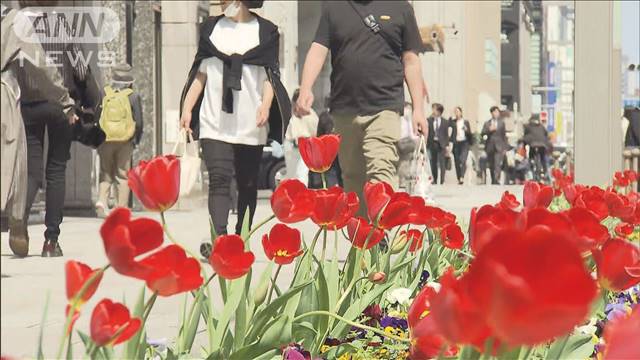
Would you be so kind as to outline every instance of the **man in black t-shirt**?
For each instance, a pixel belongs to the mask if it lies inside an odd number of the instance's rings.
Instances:
[[[330,106],[336,132],[341,135],[341,145],[339,155],[345,189],[357,192],[361,196],[365,181],[385,181],[397,188],[398,183],[396,167],[398,160],[396,144],[400,137],[400,118],[404,105],[404,92],[403,83],[406,79],[413,105],[413,131],[427,133],[424,112],[424,98],[426,94],[418,54],[423,48],[413,9],[407,1],[333,1],[324,3],[320,21],[315,38],[307,55],[303,71],[299,97],[293,112],[303,115],[309,112],[314,98],[311,90],[330,49],[332,66]],[[361,206],[360,213],[365,211]]]

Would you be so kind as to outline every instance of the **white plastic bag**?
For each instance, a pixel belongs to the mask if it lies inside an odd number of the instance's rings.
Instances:
[[[425,138],[421,135],[419,138],[419,142],[414,152],[411,160],[409,180],[408,181],[407,191],[410,195],[422,197],[429,204],[435,204],[431,187],[432,177],[429,165],[428,155]]]
[[[177,143],[175,145],[172,153],[180,158],[180,197],[185,197],[190,195],[194,192],[197,181],[201,174],[201,160],[199,154],[198,142],[194,141],[193,137],[189,132],[188,136],[186,130],[181,129],[179,134]]]

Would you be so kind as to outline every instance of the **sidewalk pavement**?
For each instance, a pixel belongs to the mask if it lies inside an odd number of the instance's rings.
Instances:
[[[1,257],[1,354],[19,358],[35,356],[40,325],[47,297],[49,301],[47,318],[44,324],[44,336],[43,345],[45,358],[54,358],[65,317],[64,310],[66,304],[64,263],[72,258],[94,267],[104,266],[107,262],[101,238],[98,233],[102,220],[94,218],[66,218],[61,228],[61,244],[65,257],[41,259],[40,254],[44,225],[30,225],[31,243],[30,257],[22,259],[13,256],[8,246],[8,233],[2,233],[0,249]],[[521,197],[522,187],[510,186],[467,186],[446,185],[434,187],[435,199],[439,206],[459,216],[459,223],[464,227],[468,225],[469,212],[472,207],[498,202],[503,191],[508,190]],[[94,304],[106,297],[119,301],[124,301],[132,308],[144,283],[109,270],[105,275],[95,295],[85,306],[75,328],[89,334],[89,321]],[[166,215],[170,230],[181,243],[196,253],[200,243],[208,238],[209,231],[207,206],[189,210],[172,211]],[[150,339],[166,339],[170,342],[177,333],[184,295],[158,299],[148,320],[147,331]],[[256,232],[251,241],[251,247],[256,256],[253,274],[260,274],[267,267],[267,260],[261,248],[260,238],[271,226],[266,226]],[[261,198],[255,217],[255,224],[272,214],[268,198]],[[302,232],[306,242],[316,232],[315,224],[308,222],[293,225]],[[278,281],[279,286],[286,287],[292,276],[292,266],[284,266]],[[350,245],[339,235],[338,253],[341,260],[347,255]],[[199,334],[192,355],[198,356],[198,344],[206,344],[205,334]],[[80,355],[83,347],[76,335],[74,354]],[[160,220],[157,213],[134,213],[134,217],[148,216]],[[329,236],[328,249],[333,249],[333,236]],[[235,216],[230,216],[230,230],[235,224]],[[214,299],[214,303],[220,305],[220,299]],[[115,354],[121,354],[118,347]],[[214,289],[213,294],[219,293]]]

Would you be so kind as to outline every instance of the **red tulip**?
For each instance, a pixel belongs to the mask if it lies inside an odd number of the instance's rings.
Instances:
[[[378,222],[378,227],[382,229],[391,229],[397,226],[405,225],[410,223],[410,218],[414,212],[411,208],[411,201],[409,195],[405,193],[395,193],[383,211]]]
[[[455,222],[456,218],[454,214],[447,212],[437,207],[426,206],[422,209],[422,213],[420,221],[417,225],[424,225],[431,229],[441,229],[447,225]]]
[[[302,137],[298,139],[298,143],[301,156],[304,162],[310,170],[318,173],[322,173],[330,169],[338,153],[340,145],[340,135],[328,134],[317,137],[312,137],[306,138]]]
[[[513,210],[519,207],[520,206],[520,202],[518,202],[515,196],[508,191],[505,191],[502,196],[500,202],[495,206],[505,209]]]
[[[314,210],[311,216],[313,222],[320,226],[327,226],[328,229],[335,230],[339,229],[345,226],[349,219],[355,215],[359,207],[359,201],[357,196],[354,192],[346,193],[337,185],[326,190],[319,190],[315,191],[315,205]]]
[[[592,302],[597,294],[596,284],[585,268],[580,250],[575,243],[562,232],[557,232],[546,226],[536,226],[525,231],[510,229],[505,230],[496,235],[492,241],[485,245],[473,261],[468,272],[463,276],[468,285],[468,295],[475,303],[491,329],[493,336],[501,342],[513,346],[538,344],[568,333],[588,316]]]
[[[484,343],[491,335],[491,331],[487,324],[485,316],[477,305],[476,300],[472,298],[469,292],[469,282],[466,276],[456,279],[451,268],[440,279],[441,289],[437,294],[430,299],[431,305],[431,312],[429,316],[436,322],[438,331],[451,343],[468,344],[472,344],[480,348],[484,347]]]
[[[353,245],[358,248],[363,249],[366,242],[366,249],[370,249],[381,241],[384,237],[384,231],[378,228],[374,228],[368,221],[360,217],[355,217],[350,219],[347,225],[348,236]]]
[[[409,212],[407,217],[408,223],[418,225],[421,223],[421,218],[425,212],[425,200],[421,197],[415,196],[411,196],[409,200],[410,205],[409,206]]]
[[[640,346],[638,346],[638,340],[640,337],[640,307],[636,306],[628,317],[615,319],[607,324],[604,331],[605,348],[604,353],[604,360],[640,359]]]
[[[423,232],[419,230],[415,229],[410,229],[408,232],[403,230],[400,234],[401,236],[404,235],[406,236],[406,241],[410,241],[409,252],[414,252],[422,248],[423,244]]]
[[[524,186],[524,192],[523,197],[524,207],[527,208],[544,207],[544,208],[548,207],[553,199],[554,191],[552,187],[550,186],[535,182],[527,181]]]
[[[170,296],[179,293],[190,291],[196,289],[202,285],[203,281],[200,272],[200,265],[198,260],[187,257],[183,248],[177,245],[170,245],[141,260],[140,264],[153,268],[153,272],[145,278],[147,286],[153,291],[156,292],[161,296]]]
[[[482,247],[488,243],[496,233],[505,228],[513,225],[516,221],[518,214],[512,210],[496,207],[489,205],[485,205],[479,209],[473,208],[471,212],[471,216],[469,228],[469,240],[470,246],[474,254],[478,253]]]
[[[291,264],[296,257],[303,253],[301,246],[301,236],[299,230],[291,228],[283,224],[277,224],[272,227],[269,234],[265,234],[262,239],[262,243],[266,256],[271,260],[280,265]]]
[[[619,237],[625,238],[629,237],[634,231],[634,226],[630,224],[622,222],[617,225],[616,224],[615,231],[616,235],[621,236]]]
[[[313,212],[315,204],[314,192],[308,189],[303,183],[298,180],[292,179],[287,179],[282,181],[273,193],[270,200],[272,209],[279,221],[286,223],[293,223],[305,220],[311,216]]]
[[[569,203],[573,205],[575,201],[580,194],[588,188],[583,185],[570,183],[572,184],[566,184],[566,185],[562,187],[562,191],[565,198]]]
[[[571,174],[565,174],[558,168],[554,168],[552,171],[552,175],[554,179],[553,188],[554,186],[555,196],[559,196],[563,192],[564,188],[573,184],[574,180]]]
[[[564,213],[573,223],[573,227],[577,236],[571,236],[576,239],[578,245],[583,252],[591,250],[605,243],[610,237],[608,228],[600,223],[600,222],[593,212],[583,208],[572,208]]]
[[[608,206],[605,199],[605,191],[597,187],[593,186],[592,187],[584,189],[576,198],[573,204],[574,207],[580,207],[588,209],[594,213],[601,221],[605,219],[609,214]]]
[[[147,276],[153,272],[153,268],[145,265],[135,260],[135,257],[148,252],[159,247],[163,241],[163,228],[157,221],[147,218],[139,218],[131,221],[131,211],[126,208],[115,208],[105,220],[100,230],[104,245],[106,254],[114,270],[124,275],[130,276],[144,280]]]
[[[66,294],[69,301],[73,300],[83,286],[95,273],[99,272],[99,274],[87,288],[75,306],[79,306],[90,299],[96,291],[99,285],[103,275],[100,269],[95,269],[93,270],[85,264],[72,260],[68,260],[65,265],[66,283]]]
[[[604,199],[608,209],[608,213],[612,216],[622,219],[626,219],[633,216],[636,209],[636,204],[630,200],[627,196],[611,191],[607,191],[604,196]]]
[[[180,160],[173,155],[166,155],[164,156],[158,156],[149,161],[140,160],[139,164],[128,172],[128,185],[132,191],[144,206],[147,210],[162,212],[170,208],[174,205],[178,198],[180,190]]]
[[[373,222],[377,220],[382,211],[390,201],[394,193],[395,193],[392,187],[388,183],[382,182],[367,182],[364,186],[364,195],[366,203],[369,220]]]
[[[444,337],[439,331],[435,319],[432,317],[428,316],[417,324],[411,331],[411,336],[412,338],[410,352],[410,359],[415,360],[422,360],[433,359],[441,355],[448,358],[455,357],[458,352],[458,348],[454,345],[449,345]],[[442,349],[446,346],[443,352]]]
[[[76,321],[77,321],[80,316],[80,312],[77,309],[77,307],[72,307],[71,305],[67,305],[65,309],[65,317],[69,317],[69,313],[73,308],[73,314],[71,317],[68,328],[67,329],[67,335],[70,335],[74,326]]]
[[[593,252],[597,267],[598,277],[601,286],[609,290],[618,292],[623,291],[639,283],[640,283],[640,250],[636,245],[623,239],[616,238],[608,241],[603,245],[601,249]]]
[[[408,311],[407,317],[409,326],[411,329],[417,326],[420,320],[421,320],[427,316],[431,310],[431,300],[437,293],[436,289],[428,285],[425,285],[414,299]]]
[[[104,299],[95,306],[92,314],[90,326],[92,339],[98,346],[112,345],[116,345],[125,341],[132,337],[140,328],[141,324],[141,320],[137,318],[131,318],[129,311],[125,305],[119,303],[115,303],[108,299]]]
[[[222,235],[215,239],[211,255],[209,261],[214,270],[219,276],[228,280],[232,280],[244,276],[250,269],[255,260],[254,254],[250,251],[245,252],[245,247],[243,239],[237,235]]]
[[[458,224],[452,223],[442,228],[440,235],[440,239],[443,245],[444,246],[451,249],[461,249],[463,245],[464,239],[464,235]]]
[[[617,187],[626,187],[636,180],[636,175],[634,171],[628,170],[624,172],[617,172],[614,174],[613,185]]]

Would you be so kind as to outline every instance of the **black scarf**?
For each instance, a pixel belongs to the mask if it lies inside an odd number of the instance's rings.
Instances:
[[[183,105],[186,94],[193,81],[201,63],[206,58],[215,57],[223,61],[222,110],[228,113],[233,113],[233,90],[241,91],[242,64],[262,66],[266,69],[269,80],[274,88],[275,97],[269,117],[270,129],[270,139],[281,140],[283,134],[276,134],[275,130],[285,131],[291,114],[291,105],[286,91],[280,81],[278,56],[279,48],[279,35],[277,27],[269,21],[253,13],[259,23],[259,45],[251,49],[242,55],[236,54],[228,55],[219,51],[210,40],[210,36],[216,24],[223,16],[211,17],[202,24],[200,29],[198,49],[186,85],[183,90],[180,105],[180,112],[182,112]],[[199,111],[202,99],[202,94],[192,109],[192,128],[196,138],[199,133]]]

